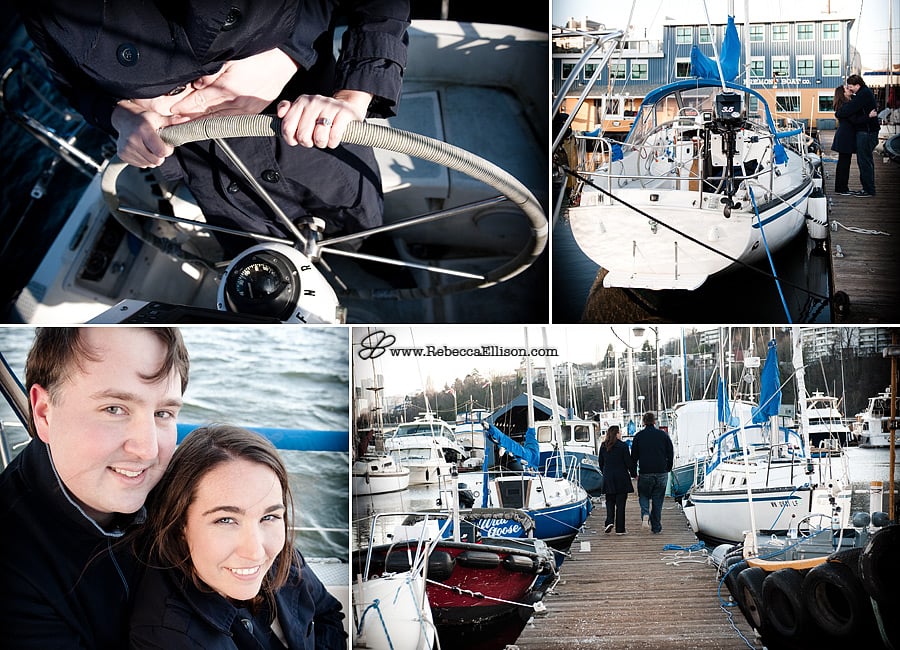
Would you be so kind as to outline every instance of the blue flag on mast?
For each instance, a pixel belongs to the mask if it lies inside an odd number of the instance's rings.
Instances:
[[[763,423],[771,417],[778,415],[781,403],[782,392],[780,386],[780,375],[778,365],[776,342],[773,340],[768,343],[768,350],[766,360],[760,378],[760,404],[757,408],[753,409],[752,416],[753,423]]]
[[[725,81],[733,81],[738,75],[740,71],[740,54],[741,46],[733,16],[729,16],[719,57],[723,76]],[[691,50],[691,76],[707,79],[720,79],[716,61],[702,53],[696,43]]]

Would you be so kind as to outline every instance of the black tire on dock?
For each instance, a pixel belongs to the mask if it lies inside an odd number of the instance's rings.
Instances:
[[[723,564],[724,574],[724,582],[729,593],[737,604],[740,605],[737,588],[737,578],[740,573],[749,566],[741,556],[728,557]]]
[[[787,639],[793,641],[804,646],[809,633],[807,621],[808,617],[806,608],[802,599],[803,576],[800,571],[790,568],[786,568],[770,573],[764,581],[762,588],[764,616],[775,633]]]
[[[762,630],[766,623],[762,606],[762,586],[767,573],[759,567],[749,567],[740,572],[737,578],[736,587],[738,604],[748,623],[757,630]]]
[[[873,599],[877,600],[882,611],[895,611],[900,605],[900,596],[897,589],[896,576],[900,575],[900,555],[897,551],[900,546],[900,525],[896,524],[884,528],[872,535],[860,554],[858,567],[860,579],[865,590]]]
[[[802,593],[803,600],[811,619],[821,630],[824,635],[836,639],[855,640],[868,635],[874,626],[874,617],[869,598],[861,582],[854,574],[849,566],[840,562],[826,562],[809,570],[803,582]]]

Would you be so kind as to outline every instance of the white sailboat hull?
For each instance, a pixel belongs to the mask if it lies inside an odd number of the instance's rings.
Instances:
[[[435,630],[423,576],[407,572],[371,579],[354,585],[353,592],[357,631],[353,647],[377,650],[402,649],[413,650],[432,650],[435,637]]]
[[[593,192],[600,204],[570,208],[568,214],[574,238],[584,253],[608,272],[604,279],[604,286],[655,289],[697,289],[711,276],[738,264],[734,260],[749,264],[763,260],[767,249],[775,251],[796,236],[804,224],[808,198],[812,190],[812,181],[806,181],[786,205],[778,202],[761,212],[758,219],[752,210],[734,210],[727,219],[723,214],[720,194],[705,194],[702,204],[698,191],[643,188],[616,190],[616,196],[683,233],[677,233],[616,201]]]

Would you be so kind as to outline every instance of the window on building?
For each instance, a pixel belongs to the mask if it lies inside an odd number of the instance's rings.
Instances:
[[[699,43],[712,43],[712,38],[710,30],[708,27],[702,27],[702,25],[699,29],[699,34],[698,39]]]
[[[772,41],[788,41],[788,30],[789,26],[785,24],[778,25],[772,25]]]
[[[832,93],[827,95],[818,95],[818,112],[834,112],[834,97]]]
[[[688,44],[692,43],[693,38],[692,33],[692,27],[688,26],[689,27],[676,27],[676,44]]]
[[[788,95],[776,95],[776,109],[781,112],[792,112],[796,113],[800,112],[800,94],[792,94]]]
[[[822,71],[823,76],[841,76],[841,71],[840,58],[836,57],[825,57],[822,61],[823,70]]]
[[[771,61],[772,63],[772,75],[776,77],[784,77],[789,76],[790,70],[789,59],[786,57],[772,57]]]
[[[748,99],[747,110],[748,116],[759,115],[759,99],[755,96],[751,95]]]
[[[797,64],[797,77],[811,77],[815,76],[815,64],[814,57],[797,57],[796,66]]]
[[[840,36],[840,27],[839,23],[823,23],[823,40],[839,40]]]
[[[751,42],[755,41],[760,42],[764,41],[764,25],[750,25],[749,38]]]
[[[751,57],[750,70],[750,77],[765,77],[765,57]]]
[[[615,63],[609,63],[609,72],[610,78],[615,79],[626,79],[626,66],[625,62],[619,62]]]
[[[796,36],[797,40],[814,40],[814,26],[811,24],[798,24],[797,27]]]
[[[676,60],[675,67],[675,78],[686,78],[690,76],[691,64],[689,59],[682,59]]]
[[[562,63],[562,74],[563,78],[568,78],[575,67],[575,63]]]
[[[586,81],[592,78],[597,68],[597,63],[587,63],[584,67],[584,75]]]
[[[631,76],[632,80],[648,80],[648,65],[647,61],[638,61],[636,60],[631,63]]]

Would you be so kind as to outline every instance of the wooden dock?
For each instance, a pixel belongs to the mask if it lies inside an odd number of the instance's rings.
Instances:
[[[629,494],[626,510],[628,535],[604,534],[605,504],[598,500],[582,534],[577,537],[571,548],[571,556],[563,562],[559,584],[543,600],[548,610],[527,625],[514,646],[522,650],[586,650],[606,648],[651,649],[745,649],[762,647],[737,607],[721,608],[717,594],[716,569],[708,563],[703,553],[663,549],[667,544],[687,549],[697,543],[678,502],[666,497],[662,520],[663,532],[657,535],[641,529],[637,494]],[[722,596],[727,602],[729,593],[723,584]],[[583,544],[591,549],[580,551]]]
[[[885,160],[875,152],[876,196],[869,198],[835,195],[834,190],[834,177],[837,155],[829,150],[834,132],[823,132],[820,136],[825,160],[825,194],[829,197],[831,208],[829,217],[833,230],[829,232],[829,244],[832,284],[832,298],[841,292],[849,298],[849,308],[844,309],[839,301],[832,304],[832,321],[838,324],[891,323],[900,322],[900,209],[896,198],[900,195],[900,164]],[[855,155],[852,161],[849,186],[851,190],[861,188]],[[890,235],[872,234],[876,232],[886,232]],[[835,161],[828,160],[834,155]]]

